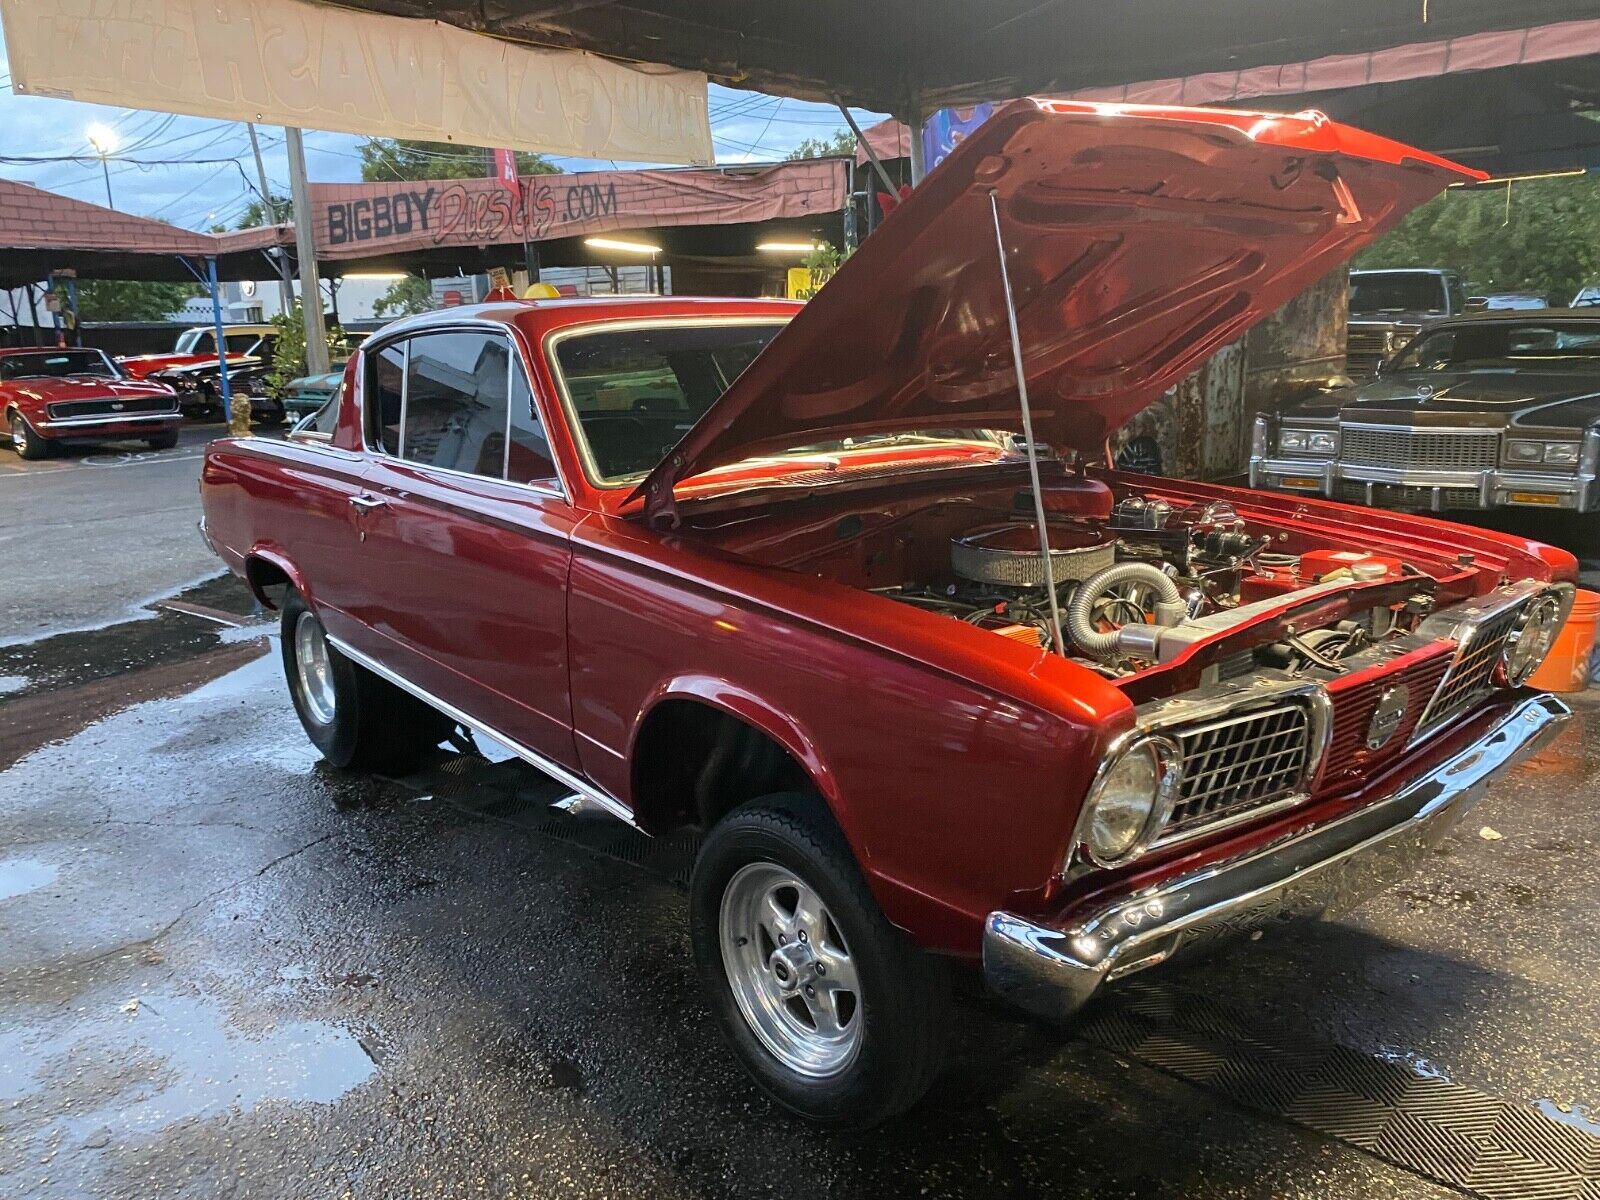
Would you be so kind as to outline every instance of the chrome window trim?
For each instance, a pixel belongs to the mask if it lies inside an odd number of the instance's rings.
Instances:
[[[562,342],[582,335],[640,329],[687,327],[772,325],[782,328],[794,318],[791,314],[783,316],[690,316],[683,317],[620,318],[587,322],[561,327],[546,334],[542,343],[544,356],[555,384],[560,405],[579,455],[581,468],[589,485],[598,490],[613,491],[637,488],[638,479],[606,483],[593,457],[586,434],[572,399],[556,351]]]
[[[506,446],[500,478],[413,462],[407,464],[419,470],[482,481],[487,480],[530,491],[538,496],[558,499],[570,505],[573,501],[558,464],[552,456],[551,463],[555,472],[553,488],[541,482],[518,482],[507,477],[509,467],[511,363],[519,363],[522,367],[533,412],[544,427],[543,417],[538,411],[538,401],[522,340],[511,326],[494,321],[464,319],[456,321],[409,326],[376,343],[370,339],[358,349],[357,386],[361,408],[362,447],[367,453],[404,464],[405,420],[408,408],[410,343],[417,338],[438,333],[463,332],[486,332],[504,337],[509,344],[507,413],[505,433]],[[379,443],[374,445],[369,398],[366,387],[368,356],[396,346],[401,347],[402,359],[401,410],[397,453],[391,454]]]
[[[543,755],[445,701],[340,639],[329,635],[327,639],[341,654],[469,728],[505,746],[523,760],[635,829],[639,829],[630,810],[620,801],[601,788]]]

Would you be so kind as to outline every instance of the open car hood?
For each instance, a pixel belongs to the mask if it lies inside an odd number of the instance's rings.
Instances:
[[[1393,226],[1403,215],[1450,184],[1482,175],[1421,151],[1334,123],[1319,113],[1286,115],[1022,99],[997,112],[914,190],[706,413],[640,487],[652,516],[671,508],[673,483],[720,464],[821,441],[875,433],[952,428],[1021,429],[990,196],[997,200],[1013,289],[1036,438],[1055,446],[1094,451],[1111,432],[1212,354]]]

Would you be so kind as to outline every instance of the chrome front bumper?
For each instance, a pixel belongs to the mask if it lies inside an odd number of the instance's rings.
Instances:
[[[1548,695],[1533,695],[1502,712],[1477,739],[1421,777],[1410,780],[1390,796],[1325,825],[1298,832],[1260,850],[1210,866],[1118,900],[1060,926],[1042,924],[1002,910],[988,915],[983,942],[983,973],[990,988],[1024,1010],[1053,1019],[1066,1019],[1089,1000],[1102,985],[1224,938],[1296,918],[1342,911],[1393,885],[1413,871],[1427,851],[1455,825],[1495,778],[1542,747],[1571,715],[1564,703]]]
[[[1353,482],[1363,486],[1365,504],[1383,503],[1388,488],[1418,489],[1428,494],[1429,503],[1420,506],[1436,511],[1464,508],[1487,509],[1509,506],[1550,507],[1587,512],[1600,506],[1600,490],[1594,474],[1578,468],[1569,473],[1541,473],[1505,469],[1457,471],[1378,467],[1315,459],[1274,458],[1256,455],[1250,459],[1250,486],[1340,498],[1339,482]],[[1513,499],[1513,494],[1531,494],[1556,497],[1557,503],[1539,505]],[[1475,504],[1450,503],[1449,491],[1472,491]],[[1284,480],[1317,480],[1315,488],[1289,484]]]

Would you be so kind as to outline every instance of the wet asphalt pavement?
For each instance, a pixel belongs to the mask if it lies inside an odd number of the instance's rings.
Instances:
[[[1419,1197],[1458,1195],[1600,1198],[1600,811],[1600,699],[1584,695],[1563,737],[1493,792],[1418,875],[1346,918],[1273,934],[1192,968],[1142,976],[1066,1031],[1045,1029],[968,994],[948,1070],[922,1107],[866,1135],[821,1135],[781,1115],[747,1083],[720,1042],[693,982],[681,884],[693,842],[646,843],[605,819],[556,813],[561,790],[500,754],[448,755],[408,781],[348,776],[320,766],[293,716],[270,634],[237,584],[221,579],[183,594],[178,611],[1,648],[0,741],[0,1197],[932,1196]]]

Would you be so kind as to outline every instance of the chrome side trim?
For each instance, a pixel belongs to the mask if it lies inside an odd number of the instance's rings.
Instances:
[[[1046,924],[1005,910],[991,913],[986,920],[982,949],[983,973],[990,988],[1025,1010],[1053,1019],[1069,1018],[1106,983],[1168,960],[1177,953],[1293,918],[1342,911],[1391,886],[1411,872],[1500,775],[1544,746],[1572,715],[1564,703],[1549,695],[1532,695],[1501,711],[1470,744],[1383,798],[1325,825],[1300,829],[1271,844],[1228,861],[1214,863],[1136,892],[1111,899],[1091,911]]]
[[[491,726],[446,702],[338,638],[329,636],[327,640],[342,654],[364,668],[476,732],[504,745],[517,756],[566,787],[634,828],[638,828],[629,809],[604,790]]]
[[[101,425],[118,425],[161,421],[170,422],[181,419],[181,414],[177,408],[165,411],[122,415],[116,413],[60,418],[52,418],[34,422],[35,428],[71,428]]]

